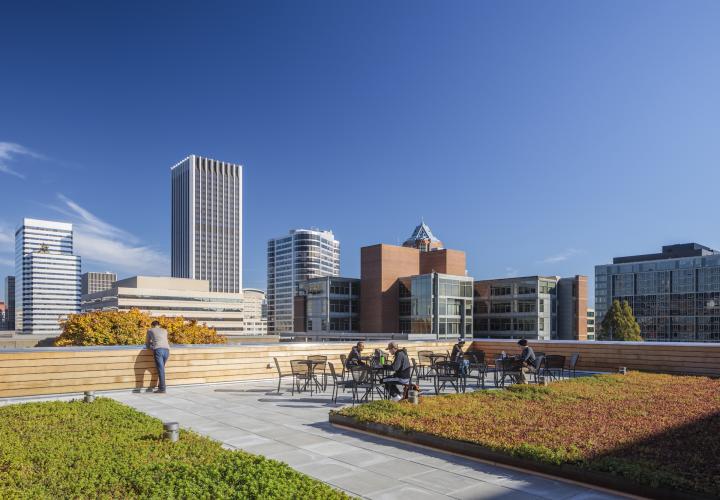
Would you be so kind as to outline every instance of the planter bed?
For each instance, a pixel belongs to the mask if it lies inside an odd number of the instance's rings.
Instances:
[[[481,459],[509,465],[629,493],[657,498],[692,498],[720,496],[720,381],[702,377],[685,377],[632,372],[627,375],[600,375],[556,383],[547,387],[515,386],[505,391],[481,391],[465,394],[422,398],[420,405],[380,401],[332,412],[329,419],[332,423]]]
[[[185,430],[180,430],[180,440],[174,443],[160,439],[163,433],[162,422],[109,399],[99,398],[94,403],[72,402],[53,402],[14,404],[0,407],[0,498],[36,499],[73,498],[203,498],[344,499],[346,495],[279,462],[242,452],[223,449],[220,443]]]

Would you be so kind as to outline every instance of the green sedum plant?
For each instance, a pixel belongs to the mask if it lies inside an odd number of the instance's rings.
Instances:
[[[109,399],[99,398],[94,403],[72,402],[53,402],[18,404],[0,407],[0,498],[16,499],[101,498],[295,499],[347,499],[344,494],[279,462],[242,452],[223,449],[219,443],[182,429],[180,442],[172,443],[162,440],[162,422]]]

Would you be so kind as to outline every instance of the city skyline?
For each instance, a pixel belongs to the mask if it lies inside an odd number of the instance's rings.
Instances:
[[[20,4],[8,8],[8,26],[0,38],[10,49],[0,102],[14,121],[0,120],[0,182],[4,195],[0,217],[0,276],[12,275],[14,229],[24,217],[69,221],[77,228],[76,252],[83,257],[83,271],[117,271],[120,277],[142,274],[170,275],[170,191],[167,165],[192,152],[245,165],[243,287],[266,288],[265,247],[267,240],[294,227],[330,228],[344,245],[341,276],[359,276],[359,247],[379,242],[399,245],[422,216],[448,247],[466,250],[469,274],[477,279],[532,275],[588,275],[591,291],[595,265],[610,262],[613,256],[642,253],[664,245],[694,241],[719,249],[720,241],[693,201],[713,198],[720,173],[713,166],[720,152],[714,133],[720,103],[714,91],[720,79],[713,3],[700,7],[652,3],[624,5],[622,23],[613,14],[620,6],[525,6],[497,5],[430,6],[335,9],[323,2],[277,10],[264,6],[206,9],[149,7],[142,14],[131,8],[87,6],[77,17],[49,4],[51,22],[38,33],[31,10]],[[217,26],[217,37],[179,37],[172,27],[191,20]],[[194,64],[203,69],[187,78],[167,79]],[[319,19],[313,35],[297,19]],[[227,79],[201,80],[200,73],[227,74]],[[257,28],[278,36],[257,38]],[[79,35],[75,40],[62,35],[67,29]],[[57,73],[52,84],[43,74]],[[137,36],[126,37],[130,25]],[[430,190],[442,186],[441,197]]]

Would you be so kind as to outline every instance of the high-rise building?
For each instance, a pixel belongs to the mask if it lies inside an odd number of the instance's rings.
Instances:
[[[243,335],[262,336],[267,335],[267,309],[266,294],[263,290],[247,288],[243,290]]]
[[[720,252],[696,243],[663,246],[660,253],[613,258],[613,264],[595,266],[595,295],[596,325],[601,324],[613,300],[628,301],[640,326],[643,339],[648,341],[720,342]]]
[[[5,303],[1,301],[0,302],[0,330],[7,330],[7,307]]]
[[[61,334],[60,321],[69,314],[79,313],[80,307],[80,257],[73,254],[73,235],[72,224],[26,218],[16,231],[16,276],[16,330],[26,334]]]
[[[562,339],[569,340],[587,340],[586,310],[587,306],[587,278],[583,276],[564,278],[553,276],[527,276],[475,281],[474,286],[474,336],[482,338],[502,338],[548,340]]]
[[[332,231],[294,229],[285,236],[268,240],[267,265],[268,278],[267,286],[268,334],[278,334],[293,331],[294,297],[298,291],[298,284],[307,279],[326,276],[339,276],[340,266],[340,242],[335,239]]]
[[[15,276],[6,276],[5,279],[4,284],[6,308],[6,330],[15,330],[15,316],[16,312],[15,287]]]
[[[81,275],[81,294],[84,295],[95,293],[110,289],[115,281],[117,281],[117,274],[110,272],[86,272]]]
[[[211,292],[242,293],[242,166],[203,157],[191,155],[172,167],[172,198],[171,273],[173,277],[209,280]]]

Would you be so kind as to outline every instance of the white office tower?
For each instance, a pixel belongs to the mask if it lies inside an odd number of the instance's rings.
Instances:
[[[61,331],[60,321],[64,319],[70,314],[78,313],[80,309],[80,257],[73,254],[73,224],[25,218],[15,234],[16,246],[16,330],[24,334],[60,335]]]
[[[172,226],[171,273],[173,277],[207,280],[210,284],[210,292],[242,293],[242,166],[193,155],[172,166]]]
[[[285,236],[269,240],[267,251],[267,270],[268,274],[267,289],[267,322],[268,334],[279,334],[293,331],[294,297],[298,290],[298,283],[307,279],[328,276],[339,276],[340,268],[340,242],[335,239],[332,231],[295,229]]]

